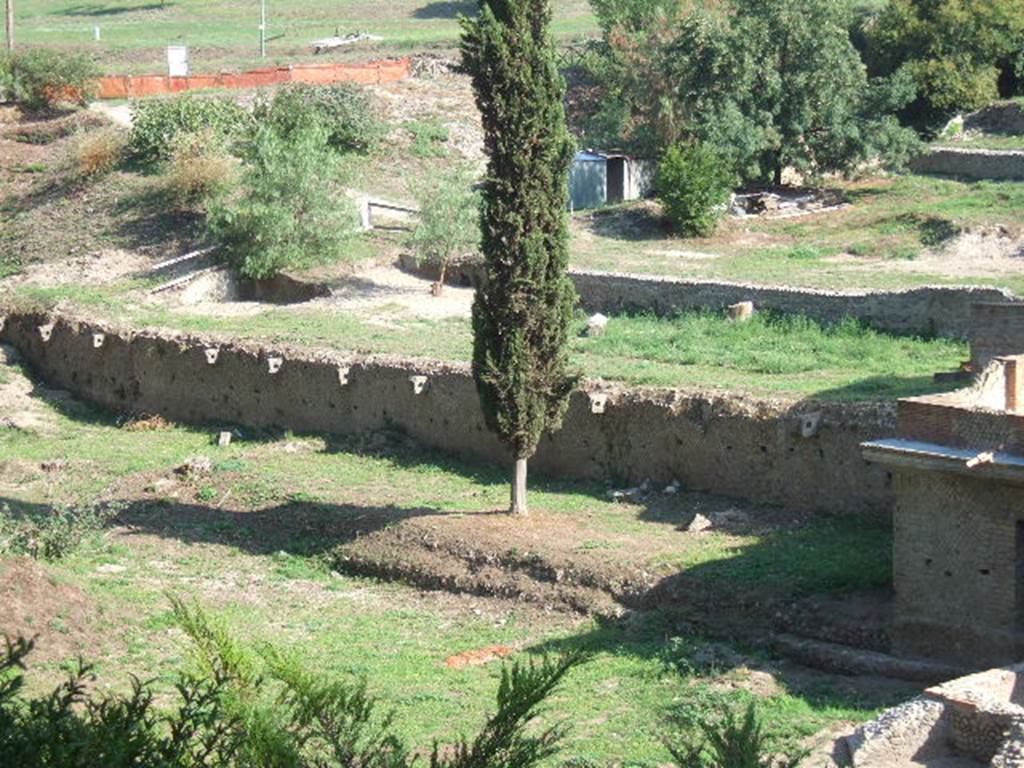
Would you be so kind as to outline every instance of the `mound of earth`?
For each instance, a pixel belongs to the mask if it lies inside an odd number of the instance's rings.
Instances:
[[[45,565],[28,558],[19,557],[0,562],[0,634],[13,638],[19,636],[35,640],[36,647],[31,660],[36,663],[46,659],[63,659],[74,656],[97,645],[100,635],[90,627],[96,611],[94,601],[79,588],[62,583],[53,577]]]

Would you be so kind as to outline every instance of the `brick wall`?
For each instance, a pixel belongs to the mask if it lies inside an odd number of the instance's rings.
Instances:
[[[1024,520],[1024,490],[1016,486],[933,472],[896,470],[894,484],[898,499],[894,516],[894,584],[896,596],[893,642],[895,652],[958,661],[980,667],[1018,660],[1022,640],[1017,633],[1019,589],[1017,578],[1017,523]]]
[[[955,448],[975,448],[981,451],[994,450],[1017,454],[1024,454],[1024,416],[966,407],[956,398],[957,392],[953,394],[904,399],[899,401],[897,415],[897,434],[904,439],[932,443]]]
[[[972,308],[970,338],[972,363],[976,371],[982,371],[995,357],[1024,354],[1024,304],[1001,303],[979,303]]]

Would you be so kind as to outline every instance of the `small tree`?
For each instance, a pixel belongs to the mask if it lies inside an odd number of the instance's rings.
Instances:
[[[409,244],[413,249],[419,264],[437,266],[439,274],[434,290],[435,296],[442,293],[448,267],[451,260],[478,252],[480,241],[480,195],[472,188],[473,176],[467,169],[456,167],[452,172],[443,174],[431,183],[424,184],[417,192],[420,214],[418,223],[409,239]]]
[[[574,147],[566,127],[563,103],[564,83],[556,67],[554,46],[549,34],[551,10],[548,0],[481,0],[478,18],[463,20],[462,54],[465,68],[471,74],[483,125],[489,168],[482,196],[481,230],[486,279],[477,292],[473,308],[474,345],[473,370],[487,424],[510,448],[515,464],[510,512],[527,514],[526,487],[527,461],[535,452],[543,434],[559,427],[576,379],[569,373],[567,342],[577,295],[568,276],[568,174]]]
[[[667,150],[659,166],[657,184],[658,196],[664,208],[665,214],[677,232],[690,236],[707,236],[713,232],[717,223],[727,206],[734,178],[728,166],[713,148],[698,144],[694,145],[675,145]]]
[[[287,268],[305,267],[338,256],[346,239],[356,231],[355,210],[339,202],[337,188],[341,171],[340,158],[327,147],[327,132],[321,128],[304,129],[285,140],[271,128],[259,128],[245,159],[239,194],[212,206],[208,225],[213,239],[221,246],[223,255],[245,278],[267,278]]]

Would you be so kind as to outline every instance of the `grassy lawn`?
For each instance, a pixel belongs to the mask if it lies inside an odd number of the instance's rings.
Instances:
[[[756,394],[829,400],[885,400],[940,391],[956,384],[936,385],[932,378],[935,372],[955,370],[970,355],[964,342],[898,337],[866,329],[851,321],[827,328],[806,319],[759,315],[749,322],[737,324],[718,314],[689,313],[670,319],[642,316],[613,316],[603,337],[585,337],[585,319],[580,315],[572,342],[573,362],[586,376],[629,384],[682,388],[719,388]],[[468,361],[472,350],[472,330],[468,318],[423,319],[400,305],[338,311],[327,306],[263,309],[250,313],[214,317],[133,303],[122,290],[70,288],[25,289],[19,293],[35,304],[75,304],[93,314],[136,327],[160,327],[198,333],[215,333],[304,347]]]
[[[945,249],[960,231],[1002,225],[1019,234],[1019,212],[1024,206],[1024,184],[1012,182],[963,182],[918,176],[905,176],[844,184],[842,188],[851,205],[843,210],[792,219],[726,219],[712,238],[683,239],[670,236],[650,206],[615,207],[591,213],[578,213],[574,219],[573,264],[588,268],[832,289],[874,288],[886,289],[935,284],[1000,285],[1024,294],[1024,274],[1018,269],[996,273],[983,261]]]
[[[0,517],[25,513],[44,514],[47,504],[119,500],[125,507],[111,527],[83,537],[81,546],[63,560],[33,566],[87,607],[78,621],[42,593],[24,617],[40,635],[35,686],[57,678],[62,657],[80,652],[97,661],[98,686],[125,687],[129,672],[155,680],[166,691],[185,656],[182,635],[172,624],[166,593],[192,596],[225,617],[242,639],[300,648],[304,662],[330,676],[367,676],[371,690],[395,708],[401,732],[414,746],[476,727],[494,700],[497,665],[450,669],[447,656],[499,644],[513,646],[519,659],[556,649],[587,647],[595,658],[568,680],[546,719],[568,719],[572,731],[561,759],[588,758],[600,765],[657,766],[668,759],[660,740],[671,717],[758,699],[770,731],[792,745],[834,722],[861,719],[909,694],[910,688],[811,673],[747,648],[710,644],[661,611],[636,615],[630,621],[605,623],[506,601],[422,591],[333,572],[330,557],[342,530],[358,529],[369,514],[391,513],[399,526],[405,509],[430,513],[435,528],[459,519],[484,528],[502,522],[489,512],[505,504],[505,476],[494,468],[451,461],[398,442],[324,440],[318,437],[254,435],[221,449],[211,445],[210,431],[162,424],[147,430],[118,425],[108,417],[64,401],[60,409],[35,401],[48,426],[41,433],[0,428]],[[830,593],[885,584],[889,577],[889,531],[885,521],[844,517],[754,525],[745,531],[686,533],[677,524],[688,505],[713,503],[684,493],[653,517],[643,505],[608,502],[600,485],[535,481],[533,525],[557,525],[579,539],[579,552],[626,560],[659,574],[682,572],[734,595],[765,588],[775,597]],[[196,455],[210,458],[213,470],[194,478],[172,470]],[[0,585],[8,570],[26,569],[25,562],[0,554]],[[755,686],[767,670],[775,684]]]
[[[934,145],[940,147],[974,149],[1010,150],[1019,150],[1024,151],[1024,135],[973,134],[948,140],[940,140]]]
[[[247,67],[291,62],[300,59],[313,60],[310,42],[336,33],[367,32],[384,38],[380,43],[355,45],[343,54],[349,58],[362,59],[380,55],[404,54],[432,48],[451,49],[456,47],[459,14],[474,12],[475,2],[436,0],[395,0],[384,4],[354,0],[268,0],[268,37],[281,37],[269,43],[269,59],[258,60],[259,3],[224,0],[214,3],[192,0],[108,2],[77,2],[73,0],[23,0],[16,4],[17,41],[27,44],[74,48],[94,53],[103,67],[110,72],[162,72],[166,67],[165,47],[170,44],[189,44],[192,71],[215,71],[227,67]],[[554,34],[563,39],[596,33],[596,24],[586,0],[555,0]],[[101,28],[101,41],[94,41],[95,26]]]

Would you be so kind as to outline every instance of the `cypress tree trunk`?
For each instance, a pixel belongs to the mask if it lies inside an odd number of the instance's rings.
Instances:
[[[516,459],[514,466],[514,474],[511,491],[511,502],[510,513],[514,515],[528,515],[527,496],[527,469],[528,459]]]
[[[556,67],[554,47],[549,34],[550,10],[549,0],[480,0],[478,18],[463,21],[462,51],[464,68],[472,75],[477,104],[481,112],[488,163],[481,208],[482,251],[485,264],[485,279],[477,291],[473,308],[474,345],[473,372],[487,424],[509,448],[515,462],[511,512],[526,513],[526,462],[535,452],[543,434],[559,428],[576,378],[569,372],[567,342],[577,295],[568,276],[568,173],[575,148],[566,127],[563,103],[564,83]]]

